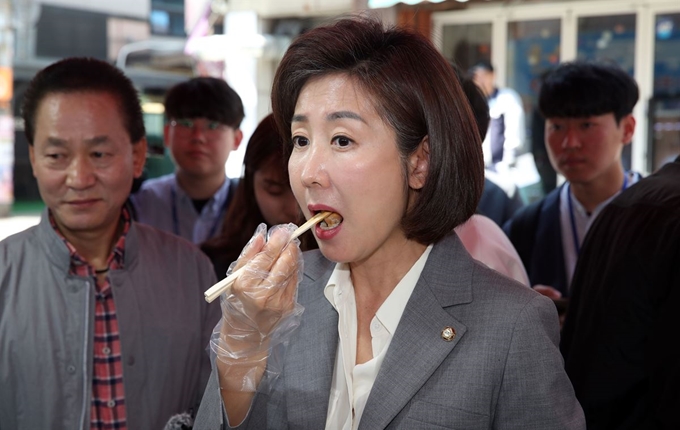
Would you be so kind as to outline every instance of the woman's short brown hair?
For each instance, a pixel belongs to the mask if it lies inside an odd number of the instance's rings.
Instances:
[[[426,136],[429,141],[430,160],[426,183],[417,193],[415,200],[402,219],[402,227],[407,237],[425,244],[437,242],[474,214],[483,188],[484,177],[481,144],[470,107],[451,66],[426,38],[404,29],[394,28],[385,29],[380,22],[363,17],[343,18],[335,23],[313,29],[298,37],[287,50],[275,75],[272,93],[272,104],[274,116],[283,136],[290,137],[291,123],[298,97],[303,87],[310,78],[339,73],[346,73],[371,97],[378,113],[396,132],[398,149],[404,159],[413,153]],[[285,151],[289,156],[292,146],[288,137]]]

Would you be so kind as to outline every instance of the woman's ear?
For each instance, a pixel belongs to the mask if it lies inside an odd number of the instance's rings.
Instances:
[[[421,189],[424,185],[427,178],[429,167],[429,159],[430,155],[429,144],[429,137],[425,136],[420,143],[418,147],[409,157],[409,172],[408,179],[409,187],[413,189]]]

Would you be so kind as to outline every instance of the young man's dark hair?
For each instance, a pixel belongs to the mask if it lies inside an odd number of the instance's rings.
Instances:
[[[37,109],[46,95],[53,93],[69,93],[99,91],[111,94],[119,99],[119,109],[130,137],[131,142],[136,142],[145,136],[145,129],[142,111],[136,89],[130,80],[123,72],[106,62],[92,58],[75,57],[62,60],[47,67],[37,73],[24,95],[21,112],[25,123],[25,133],[29,144],[33,145]]]
[[[240,97],[224,80],[211,77],[198,77],[178,84],[171,88],[167,94],[164,102],[166,119],[195,118],[205,118],[238,129],[244,117],[244,108]]]
[[[544,118],[582,118],[613,113],[617,123],[625,116],[631,114],[639,96],[638,87],[634,79],[618,66],[604,63],[580,62],[564,63],[558,68],[547,75],[542,85],[539,97],[539,108]]]

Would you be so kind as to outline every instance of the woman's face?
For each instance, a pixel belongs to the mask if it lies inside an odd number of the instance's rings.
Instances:
[[[254,174],[254,191],[257,204],[267,224],[271,226],[278,224],[294,223],[298,221],[299,217],[299,209],[287,178],[281,166],[277,164],[280,161],[275,157],[263,163],[260,167]]]
[[[291,127],[294,148],[289,160],[289,174],[294,195],[307,218],[320,211],[329,210],[342,215],[343,222],[333,229],[327,230],[318,225],[313,230],[323,254],[334,262],[361,262],[375,256],[380,260],[394,254],[406,240],[400,224],[407,205],[407,188],[404,165],[397,148],[395,132],[378,114],[366,93],[346,74],[332,74],[309,80],[303,88],[297,101]]]

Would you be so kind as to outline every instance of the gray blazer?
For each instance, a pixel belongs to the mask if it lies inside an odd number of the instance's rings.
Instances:
[[[360,424],[359,429],[541,429],[585,429],[584,415],[565,372],[559,349],[559,328],[556,308],[550,300],[486,267],[471,258],[454,234],[435,245],[406,307],[369,397]],[[337,327],[338,315],[324,296],[323,290],[334,266],[317,251],[305,253],[305,276],[299,288],[299,301],[305,308],[301,324],[285,352],[284,371],[275,382],[269,395],[258,394],[242,427],[257,429],[324,429],[338,340]],[[223,427],[223,411],[216,375],[213,371],[197,417],[194,429],[216,429]],[[456,334],[452,341],[444,341],[441,331],[452,326]]]

